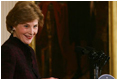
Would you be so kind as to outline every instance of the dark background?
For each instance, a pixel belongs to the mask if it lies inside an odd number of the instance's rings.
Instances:
[[[58,3],[62,3],[67,4],[68,8],[68,27],[69,31],[68,36],[69,34],[69,40],[70,44],[75,43],[75,47],[78,46],[85,47],[87,46],[92,47],[96,49],[96,51],[101,51],[101,50],[107,55],[109,55],[108,48],[109,47],[108,42],[109,41],[108,38],[108,1],[94,1],[94,3],[93,10],[91,11],[90,4],[91,1],[57,1]],[[69,78],[74,79],[88,79],[93,78],[93,67],[91,63],[91,61],[88,57],[88,55],[81,55],[80,53],[76,53],[77,62],[78,68],[75,74],[71,77]],[[55,42],[51,45],[53,45],[52,56],[53,61],[52,65],[53,69],[52,74],[55,78],[56,77],[64,79],[65,74],[63,72],[63,67],[65,64],[63,58],[62,60],[62,56],[60,53],[59,47],[56,45],[59,45],[58,42],[57,38],[56,27],[54,27],[52,31],[55,33]],[[36,46],[36,52],[38,60],[39,67],[39,71],[41,74],[41,76],[43,72],[40,70],[45,69],[46,71],[44,78],[45,77],[49,77],[49,63],[45,64],[45,66],[42,66],[41,62],[41,46],[45,46],[43,45],[39,46]],[[41,34],[41,39],[43,40],[36,41],[39,43],[41,43],[43,41],[46,43],[48,43],[45,41],[48,39],[45,37],[46,31],[45,26]],[[109,64],[107,61],[107,64],[103,67],[102,72],[102,74],[109,74]],[[47,55],[48,53],[48,49],[45,53],[47,53],[47,54],[44,55],[48,62],[49,57],[48,56],[50,55]],[[41,1],[36,1],[35,3],[38,5]],[[54,21],[53,26],[55,26],[55,23]],[[54,15],[53,12],[52,10],[52,15]],[[60,63],[64,63],[64,65],[63,65]],[[51,20],[55,21],[54,19]],[[44,40],[42,39],[46,39],[46,40]],[[55,54],[56,51],[57,54]],[[57,46],[56,48],[54,47]],[[91,12],[90,14],[90,10]],[[59,65],[61,64],[61,66]],[[45,2],[46,4],[46,1]],[[54,51],[54,54],[53,52]]]

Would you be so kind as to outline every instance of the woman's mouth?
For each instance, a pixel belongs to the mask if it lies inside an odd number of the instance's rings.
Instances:
[[[25,35],[26,38],[28,39],[32,39],[33,36],[29,36]]]

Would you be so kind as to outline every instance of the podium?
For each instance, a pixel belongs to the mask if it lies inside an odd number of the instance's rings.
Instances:
[[[102,75],[97,79],[116,79],[114,77],[108,74],[104,74]]]

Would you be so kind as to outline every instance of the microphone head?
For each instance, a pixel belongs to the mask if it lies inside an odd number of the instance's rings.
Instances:
[[[86,49],[82,47],[78,46],[75,47],[75,52],[78,53],[83,54],[81,55],[88,54],[89,54],[89,51]]]
[[[77,53],[84,54],[83,51],[85,49],[79,46],[76,46],[75,49],[76,54]]]

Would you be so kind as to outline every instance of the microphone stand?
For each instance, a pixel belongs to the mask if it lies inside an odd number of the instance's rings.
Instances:
[[[111,58],[109,56],[106,56],[106,55],[104,56],[104,60],[101,58],[94,62],[94,79],[98,79],[99,75],[101,75],[102,68],[108,61]],[[103,61],[103,63],[102,62]],[[93,60],[94,61],[94,60]],[[100,71],[100,72],[99,71]],[[100,73],[100,74],[99,74]]]
[[[94,73],[94,79],[98,79],[98,78],[99,74],[98,76],[99,72],[99,66],[98,68],[97,64],[95,64]]]
[[[82,48],[82,47],[77,46],[75,50],[77,53],[88,54],[89,58],[92,64],[92,68],[94,67],[94,79],[98,79],[99,75],[101,75],[102,68],[108,61],[110,59],[110,57],[104,54],[104,52],[103,51],[97,51],[97,53],[94,48],[91,48],[91,47]],[[99,71],[100,71],[100,72]],[[100,73],[100,74],[99,74]],[[92,78],[93,78],[93,77]]]

